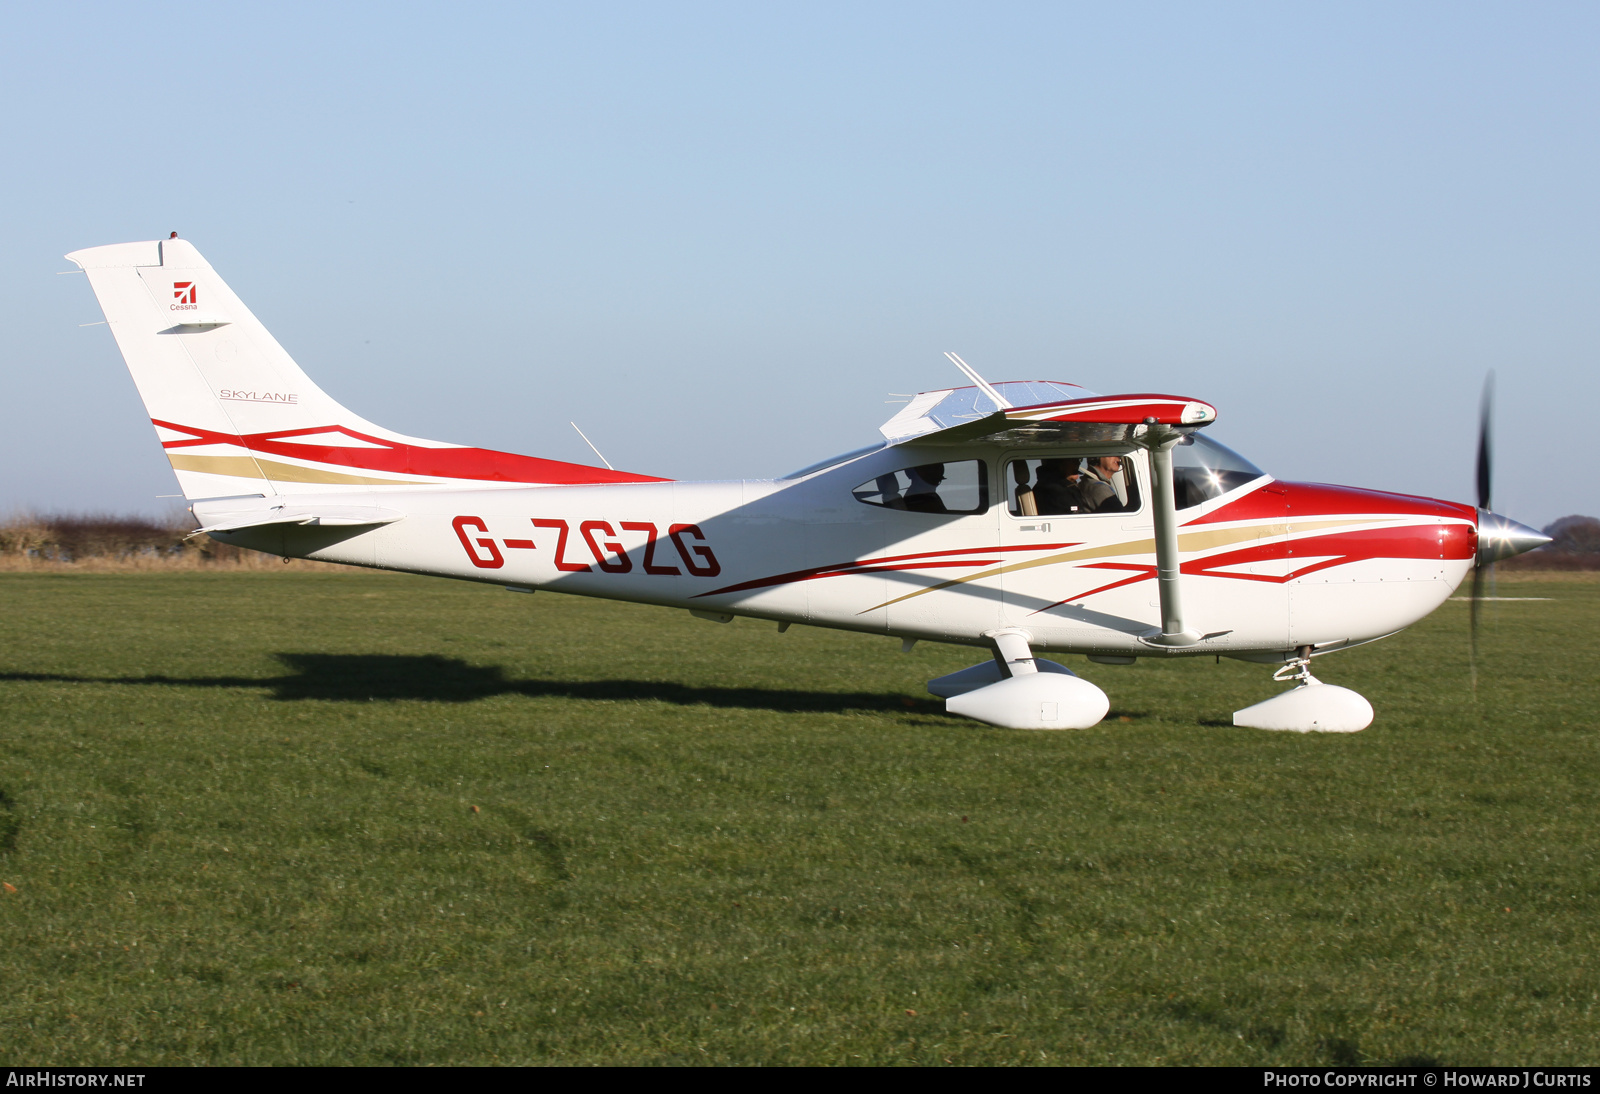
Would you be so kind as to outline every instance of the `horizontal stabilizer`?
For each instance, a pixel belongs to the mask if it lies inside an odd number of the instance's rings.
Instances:
[[[401,520],[405,514],[383,507],[297,502],[293,499],[280,497],[218,499],[210,502],[197,502],[192,510],[203,525],[192,535],[230,532],[273,525],[340,527],[382,526]]]

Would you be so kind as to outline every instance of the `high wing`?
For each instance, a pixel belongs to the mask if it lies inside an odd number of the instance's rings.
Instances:
[[[1145,393],[1100,396],[1076,385],[1054,381],[1005,381],[988,386],[1009,406],[1000,406],[990,394],[976,386],[921,393],[879,429],[889,443],[958,444],[981,439],[994,442],[1071,443],[1135,443],[1155,426],[1158,432],[1190,432],[1215,420],[1217,411],[1209,404],[1191,397]]]

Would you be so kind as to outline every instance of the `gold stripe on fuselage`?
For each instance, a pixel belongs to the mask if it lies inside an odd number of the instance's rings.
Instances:
[[[1264,539],[1334,527],[1388,522],[1396,518],[1365,518],[1316,521],[1284,521],[1229,528],[1219,528],[1182,533],[1177,537],[1179,551],[1193,553],[1253,540]],[[1148,538],[1065,552],[1034,559],[1001,565],[975,574],[942,582],[892,599],[863,611],[873,611],[925,594],[990,577],[1035,567],[1132,554],[1154,554],[1155,540]]]

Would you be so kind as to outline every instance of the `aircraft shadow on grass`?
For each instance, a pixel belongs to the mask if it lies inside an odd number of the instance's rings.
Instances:
[[[880,711],[942,713],[941,703],[888,693],[834,692],[686,685],[669,682],[620,679],[587,681],[510,679],[501,667],[473,665],[459,659],[432,655],[282,653],[275,656],[291,671],[279,677],[181,677],[161,675],[97,677],[36,673],[0,673],[0,681],[108,684],[210,688],[267,688],[274,700],[471,702],[503,695],[609,701],[661,701],[675,704],[795,712]]]

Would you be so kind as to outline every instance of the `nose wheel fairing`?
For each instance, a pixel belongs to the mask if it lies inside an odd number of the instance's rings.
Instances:
[[[1234,713],[1233,724],[1238,727],[1297,732],[1357,732],[1371,725],[1374,715],[1372,705],[1361,695],[1345,687],[1323,684],[1310,673],[1310,648],[1301,648],[1298,657],[1274,672],[1274,681],[1294,680],[1298,685],[1293,689]]]

